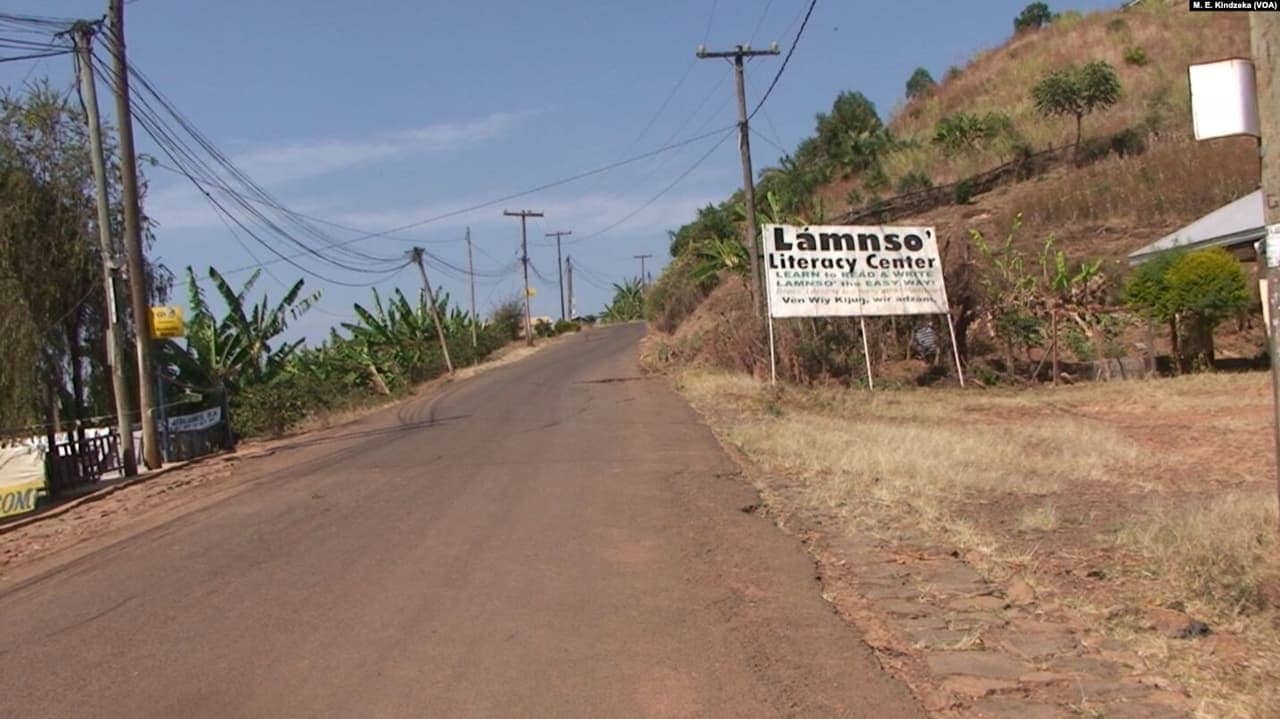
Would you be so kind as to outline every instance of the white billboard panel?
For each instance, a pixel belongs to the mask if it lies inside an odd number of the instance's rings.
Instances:
[[[774,317],[868,316],[947,314],[949,310],[935,230],[931,227],[763,225],[762,234],[770,314]]]
[[[1260,136],[1254,67],[1249,59],[1233,58],[1215,62],[1189,65],[1189,75],[1192,100],[1194,139],[1202,140],[1239,135]]]

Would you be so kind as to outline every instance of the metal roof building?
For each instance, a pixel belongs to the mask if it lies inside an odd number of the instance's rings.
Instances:
[[[1163,252],[1176,249],[1191,250],[1212,247],[1224,247],[1243,260],[1256,261],[1255,244],[1265,236],[1264,207],[1262,193],[1261,188],[1215,210],[1149,245],[1129,254],[1130,265],[1137,265]]]

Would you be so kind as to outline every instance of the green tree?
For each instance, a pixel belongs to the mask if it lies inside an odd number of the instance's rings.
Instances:
[[[1124,294],[1126,303],[1134,310],[1151,319],[1169,323],[1175,355],[1183,366],[1198,363],[1210,367],[1213,357],[1213,330],[1223,320],[1245,309],[1250,302],[1247,278],[1239,262],[1223,248],[1210,248],[1186,253],[1164,253],[1136,268],[1127,280]]]
[[[262,271],[255,271],[237,292],[215,268],[209,267],[208,275],[226,307],[225,314],[219,319],[206,299],[192,268],[187,267],[189,313],[184,347],[169,339],[163,347],[164,362],[177,368],[182,382],[203,387],[224,387],[233,392],[250,385],[270,383],[281,374],[304,340],[277,343],[277,339],[286,331],[290,320],[299,318],[319,300],[319,292],[306,297],[301,296],[305,280],[298,280],[275,306],[271,305],[266,295],[254,305],[248,305],[248,295],[253,289]]]
[[[868,150],[875,152],[881,146],[859,146],[850,139],[865,133],[874,133],[882,129],[883,124],[876,111],[873,103],[861,93],[846,91],[839,94],[834,102],[830,113],[819,113],[816,118],[815,148],[830,166],[848,171],[860,166],[865,167],[873,164],[876,157],[865,154]]]
[[[1081,139],[1083,118],[1096,111],[1106,109],[1116,104],[1121,96],[1121,85],[1113,67],[1105,61],[1093,61],[1081,67],[1072,66],[1050,73],[1032,88],[1032,97],[1038,111],[1045,116],[1074,116],[1076,128],[1075,145],[1078,154]]]
[[[608,322],[627,322],[644,318],[644,290],[640,279],[629,279],[620,284],[613,284],[614,295],[611,301],[604,311],[603,319]]]
[[[1054,16],[1045,2],[1033,2],[1026,6],[1013,21],[1015,32],[1020,32],[1039,29],[1053,21]]]
[[[929,94],[936,86],[936,82],[926,68],[922,67],[918,67],[909,78],[906,84],[906,98],[913,99]]]

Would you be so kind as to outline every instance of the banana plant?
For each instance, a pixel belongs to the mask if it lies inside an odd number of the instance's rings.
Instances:
[[[190,318],[187,324],[185,347],[169,339],[162,347],[162,360],[177,368],[184,382],[209,387],[224,386],[233,389],[246,385],[270,382],[281,374],[305,340],[277,343],[277,339],[287,330],[289,321],[298,319],[319,301],[319,291],[303,298],[304,280],[298,280],[273,307],[266,296],[249,307],[247,298],[261,275],[257,270],[236,292],[215,268],[209,267],[209,278],[226,306],[226,312],[220,320],[210,306],[192,268],[187,267]]]

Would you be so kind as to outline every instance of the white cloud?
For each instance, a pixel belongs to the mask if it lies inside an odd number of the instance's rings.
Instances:
[[[253,148],[234,154],[232,161],[257,182],[271,189],[281,184],[324,175],[354,166],[406,155],[462,149],[510,132],[521,118],[528,116],[531,112],[496,113],[470,121],[441,123],[418,128],[382,133],[365,140],[329,139],[298,141],[275,146]],[[152,192],[146,203],[147,214],[160,222],[163,228],[170,230],[221,226],[217,213],[203,196],[184,179],[176,178],[172,183]]]
[[[317,176],[355,165],[407,154],[456,150],[505,134],[515,126],[518,120],[530,114],[526,113],[495,113],[479,119],[457,123],[440,123],[419,128],[379,134],[367,140],[327,139],[295,142],[290,144],[252,149],[237,155],[234,160],[245,172],[264,185]]]

